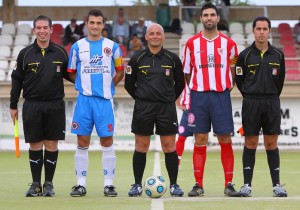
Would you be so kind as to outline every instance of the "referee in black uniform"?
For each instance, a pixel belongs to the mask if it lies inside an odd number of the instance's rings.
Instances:
[[[65,140],[65,118],[64,87],[63,78],[69,79],[67,72],[68,56],[66,51],[62,47],[50,42],[50,36],[52,32],[52,22],[49,17],[41,15],[35,18],[33,25],[33,32],[36,36],[35,42],[21,50],[17,58],[17,62],[11,75],[12,83],[10,101],[10,112],[13,123],[18,117],[18,110],[17,106],[22,88],[23,90],[23,98],[25,98],[22,113],[25,142],[30,144],[29,153],[29,161],[32,177],[32,183],[28,191],[25,193],[26,197],[37,196],[54,196],[53,186],[52,182],[58,158],[58,140]],[[44,165],[45,182],[42,189],[41,182],[41,176],[43,165]]]
[[[242,115],[242,122],[245,138],[245,143],[242,160],[243,164],[244,185],[240,191],[241,196],[247,197],[251,196],[253,171],[255,163],[255,155],[259,140],[259,134],[262,129],[269,168],[273,186],[273,197],[286,197],[287,193],[281,184],[279,175],[280,171],[280,164],[279,151],[277,146],[278,136],[280,133],[281,116],[280,103],[280,95],[283,88],[285,76],[285,63],[284,54],[278,49],[268,43],[268,38],[270,34],[271,26],[270,20],[266,17],[257,17],[253,22],[253,32],[255,39],[253,44],[240,53],[236,66],[236,70],[235,77],[237,86],[243,96]]]
[[[127,67],[125,77],[125,88],[135,101],[132,124],[132,131],[135,135],[135,150],[133,156],[133,169],[135,180],[135,184],[133,184],[131,190],[128,192],[129,196],[138,196],[142,194],[142,187],[141,183],[146,163],[146,154],[149,148],[150,142],[150,137],[153,133],[154,126],[155,124],[155,133],[160,136],[162,149],[165,154],[165,162],[170,181],[170,192],[172,196],[182,196],[183,192],[177,184],[178,168],[178,157],[176,153],[175,142],[175,137],[178,130],[178,125],[175,101],[180,95],[184,87],[184,75],[182,71],[182,65],[180,60],[177,55],[163,48],[163,42],[165,38],[164,31],[161,25],[154,23],[148,26],[145,37],[148,43],[148,48],[134,55],[130,60]]]

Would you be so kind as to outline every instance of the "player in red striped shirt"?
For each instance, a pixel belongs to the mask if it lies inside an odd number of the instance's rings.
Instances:
[[[191,197],[204,196],[203,183],[204,168],[206,160],[206,154],[208,139],[208,134],[211,130],[211,126],[218,139],[221,149],[221,160],[223,167],[225,179],[225,187],[224,194],[231,197],[238,197],[239,193],[234,188],[232,183],[234,167],[234,155],[232,147],[231,134],[234,130],[233,126],[232,109],[230,94],[230,90],[233,88],[234,82],[233,78],[234,68],[238,55],[236,43],[228,37],[217,30],[217,24],[220,19],[218,11],[215,5],[209,3],[202,6],[200,19],[204,26],[204,30],[187,41],[185,48],[183,65],[186,81],[191,91],[191,109],[188,118],[188,125],[191,131],[194,133],[195,141],[193,157],[194,173],[196,183],[193,187],[192,191],[187,194]]]

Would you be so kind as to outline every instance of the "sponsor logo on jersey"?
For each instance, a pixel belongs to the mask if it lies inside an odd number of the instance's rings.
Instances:
[[[92,64],[96,64],[100,62],[102,60],[103,56],[95,55],[90,59],[90,62],[88,63]]]

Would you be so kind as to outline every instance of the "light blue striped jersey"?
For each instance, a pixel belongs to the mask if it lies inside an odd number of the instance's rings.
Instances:
[[[103,37],[99,40],[95,41],[90,41],[87,37],[80,40],[73,44],[70,51],[68,67],[68,72],[73,73],[77,73],[75,84],[75,89],[84,95],[89,96],[101,97],[106,99],[110,99],[114,96],[115,92],[115,88],[113,83],[113,79],[115,70],[124,70],[124,67],[122,57],[122,53],[117,43]]]

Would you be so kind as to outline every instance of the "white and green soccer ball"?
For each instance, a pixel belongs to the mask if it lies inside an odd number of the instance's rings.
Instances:
[[[164,195],[166,191],[167,187],[166,182],[164,178],[165,177],[159,176],[151,176],[147,178],[144,184],[144,187],[145,193],[148,197],[153,198],[158,198]]]

